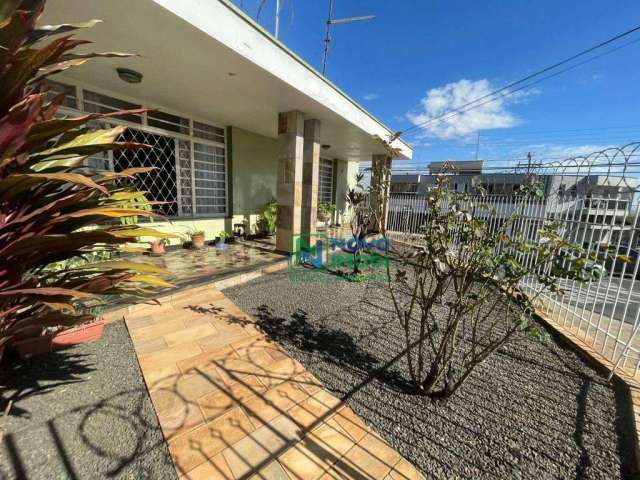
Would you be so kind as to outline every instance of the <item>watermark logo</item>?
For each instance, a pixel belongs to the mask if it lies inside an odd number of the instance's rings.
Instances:
[[[294,235],[288,270],[290,280],[294,282],[324,283],[329,282],[348,281],[387,282],[388,242],[386,238],[365,239],[345,238],[334,238],[322,233],[309,236]]]

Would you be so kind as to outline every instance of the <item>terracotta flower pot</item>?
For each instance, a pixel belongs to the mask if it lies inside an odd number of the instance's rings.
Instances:
[[[150,247],[151,245],[151,252],[155,255],[161,255],[165,254],[165,245],[163,242],[157,241],[152,241]]]
[[[102,337],[105,322],[101,320],[84,325],[59,332],[60,333],[39,336],[26,339],[13,344],[17,350],[20,357],[24,359],[34,356],[70,347],[79,344],[97,340]]]
[[[205,244],[204,239],[205,241],[205,239],[204,235],[194,235],[190,237],[192,242],[193,247],[197,249],[201,249],[204,248]]]

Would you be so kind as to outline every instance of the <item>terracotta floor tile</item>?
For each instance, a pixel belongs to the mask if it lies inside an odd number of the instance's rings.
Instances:
[[[292,379],[297,375],[305,371],[303,366],[295,360],[291,358],[287,358],[273,363],[267,367],[260,377],[265,385],[270,388],[284,382]]]
[[[223,348],[227,346],[236,341],[241,340],[247,337],[249,335],[243,331],[235,335],[229,336],[219,331],[219,333],[217,334],[204,337],[197,342],[201,347],[203,351],[215,351]],[[218,325],[215,329],[219,330]]]
[[[263,426],[225,450],[223,454],[235,477],[240,478],[255,473],[273,458],[283,452],[287,447],[300,439],[300,432],[296,424],[284,415],[275,419],[267,425]]]
[[[185,402],[181,404],[157,414],[159,422],[165,438],[170,439],[180,434],[205,423],[202,413],[196,402]]]
[[[280,348],[275,343],[267,339],[264,335],[258,334],[259,335],[254,335],[235,342],[231,345],[240,357],[245,357],[250,355],[254,351],[262,351],[266,348]]]
[[[195,342],[204,337],[217,334],[215,327],[208,323],[204,323],[204,324],[193,326],[187,328],[163,335],[163,337],[169,347],[188,342]]]
[[[300,384],[311,396],[322,389],[322,385],[318,379],[309,372],[304,372],[294,377],[294,381]]]
[[[306,391],[302,390],[298,384],[289,382],[285,382],[260,395],[251,398],[243,402],[243,409],[256,428],[265,424],[280,415],[284,413],[299,403],[305,400],[309,396]]]
[[[227,386],[222,390],[216,392],[205,396],[197,401],[207,421],[216,418],[237,405],[255,395],[260,394],[266,390],[265,386],[254,376],[247,376],[239,381]]]
[[[320,402],[326,407],[330,409],[333,409],[337,411],[337,407],[341,405],[341,401],[336,397],[327,391],[325,390],[320,390],[314,394],[313,397]]]
[[[369,433],[366,437],[359,442],[358,446],[364,449],[384,463],[391,469],[401,458],[398,452],[392,448],[385,442],[379,439],[376,435]]]
[[[273,461],[265,467],[261,469],[254,475],[250,477],[250,480],[291,480],[291,477],[289,477],[281,465],[277,461]]]
[[[318,445],[322,445],[328,451],[335,455],[339,458],[352,448],[355,444],[352,438],[340,427],[336,421],[332,418],[311,432],[308,436],[309,438],[314,440]]]
[[[217,419],[176,437],[169,442],[169,450],[176,465],[179,473],[187,473],[196,467],[253,431],[253,427],[242,411],[237,408],[232,410],[225,415]]]
[[[394,480],[424,480],[425,477],[414,467],[410,463],[403,459],[399,459],[401,460],[396,464],[391,472],[390,471],[389,477]]]
[[[153,405],[157,413],[161,413],[168,410],[178,407],[185,403],[174,389],[162,387],[164,388],[159,388],[151,392],[150,395]]]
[[[126,320],[125,321],[127,327],[130,331],[135,330],[153,325],[155,323],[153,315],[140,315],[128,317],[125,315]]]
[[[331,453],[324,450],[323,446],[315,444],[313,441],[303,440],[289,449],[281,456],[278,459],[290,477],[297,480],[314,480],[320,477],[338,458]]]
[[[224,382],[217,369],[213,366],[207,366],[196,370],[189,374],[184,374],[178,381],[176,386],[178,394],[187,401],[194,401],[207,395],[220,390],[224,387]]]
[[[174,364],[161,367],[154,367],[153,365],[141,366],[143,375],[148,388],[150,391],[163,385],[167,382],[174,382],[176,378],[180,375],[180,371]]]
[[[163,337],[156,337],[151,339],[138,341],[134,344],[135,352],[139,355],[152,352],[163,349],[168,347],[167,343]]]
[[[220,373],[227,383],[232,383],[247,375],[256,375],[262,377],[268,372],[268,368],[262,367],[251,360],[246,358],[237,358],[229,357],[221,359],[216,362],[216,366]]]
[[[207,460],[186,474],[183,478],[186,480],[234,480],[233,475],[221,453]]]
[[[342,458],[339,460],[329,469],[329,473],[340,478],[368,479],[375,480],[383,479],[391,471],[391,467],[378,459],[366,450],[356,445]]]
[[[367,435],[368,429],[364,423],[353,411],[350,407],[346,406],[338,410],[338,411],[333,418],[340,426],[354,441],[358,442]]]
[[[201,353],[200,347],[194,343],[184,343],[176,346],[142,355],[139,356],[139,362],[142,369],[145,370],[152,368],[161,368],[167,366],[176,364],[177,362]]]
[[[228,358],[238,358],[236,353],[229,345],[218,349],[201,353],[177,362],[177,365],[180,370],[185,373],[190,373],[191,369],[216,366],[218,361]]]
[[[140,341],[152,339],[158,337],[174,332],[179,331],[185,328],[184,324],[181,319],[177,318],[172,319],[162,319],[149,326],[130,331],[130,335],[134,343],[135,344]]]
[[[306,431],[318,425],[323,421],[328,419],[327,416],[330,415],[330,407],[321,402],[313,396],[311,396],[296,406],[289,410],[288,415],[292,418]]]

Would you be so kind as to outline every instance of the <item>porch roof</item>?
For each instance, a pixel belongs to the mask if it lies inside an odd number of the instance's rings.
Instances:
[[[227,0],[204,0],[187,2],[178,0],[49,0],[42,24],[82,21],[93,18],[101,19],[103,23],[80,33],[79,37],[94,41],[86,50],[135,52],[141,56],[129,59],[103,59],[87,63],[60,76],[60,80],[68,79],[118,95],[145,102],[145,106],[163,108],[169,112],[242,128],[273,138],[277,138],[277,113],[295,109],[304,112],[306,118],[317,118],[322,122],[321,143],[330,146],[322,155],[352,161],[371,160],[371,155],[384,153],[383,147],[373,139],[374,134],[384,138],[392,132],[362,107]],[[132,68],[145,76],[141,84],[129,84],[122,81],[115,72],[117,67]],[[398,158],[412,158],[412,149],[398,139],[393,145],[401,152]]]

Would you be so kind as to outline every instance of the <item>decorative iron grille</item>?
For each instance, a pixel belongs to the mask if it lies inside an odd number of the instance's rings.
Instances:
[[[118,172],[133,167],[153,167],[155,170],[137,175],[133,181],[137,189],[145,193],[148,199],[153,201],[166,202],[155,207],[165,216],[178,216],[175,150],[176,149],[175,140],[169,137],[132,129],[127,129],[118,140],[149,145],[152,148],[117,151],[113,152],[114,164],[114,170]]]
[[[329,159],[320,159],[319,169],[318,194],[318,203],[332,203],[333,181],[333,161]]]

